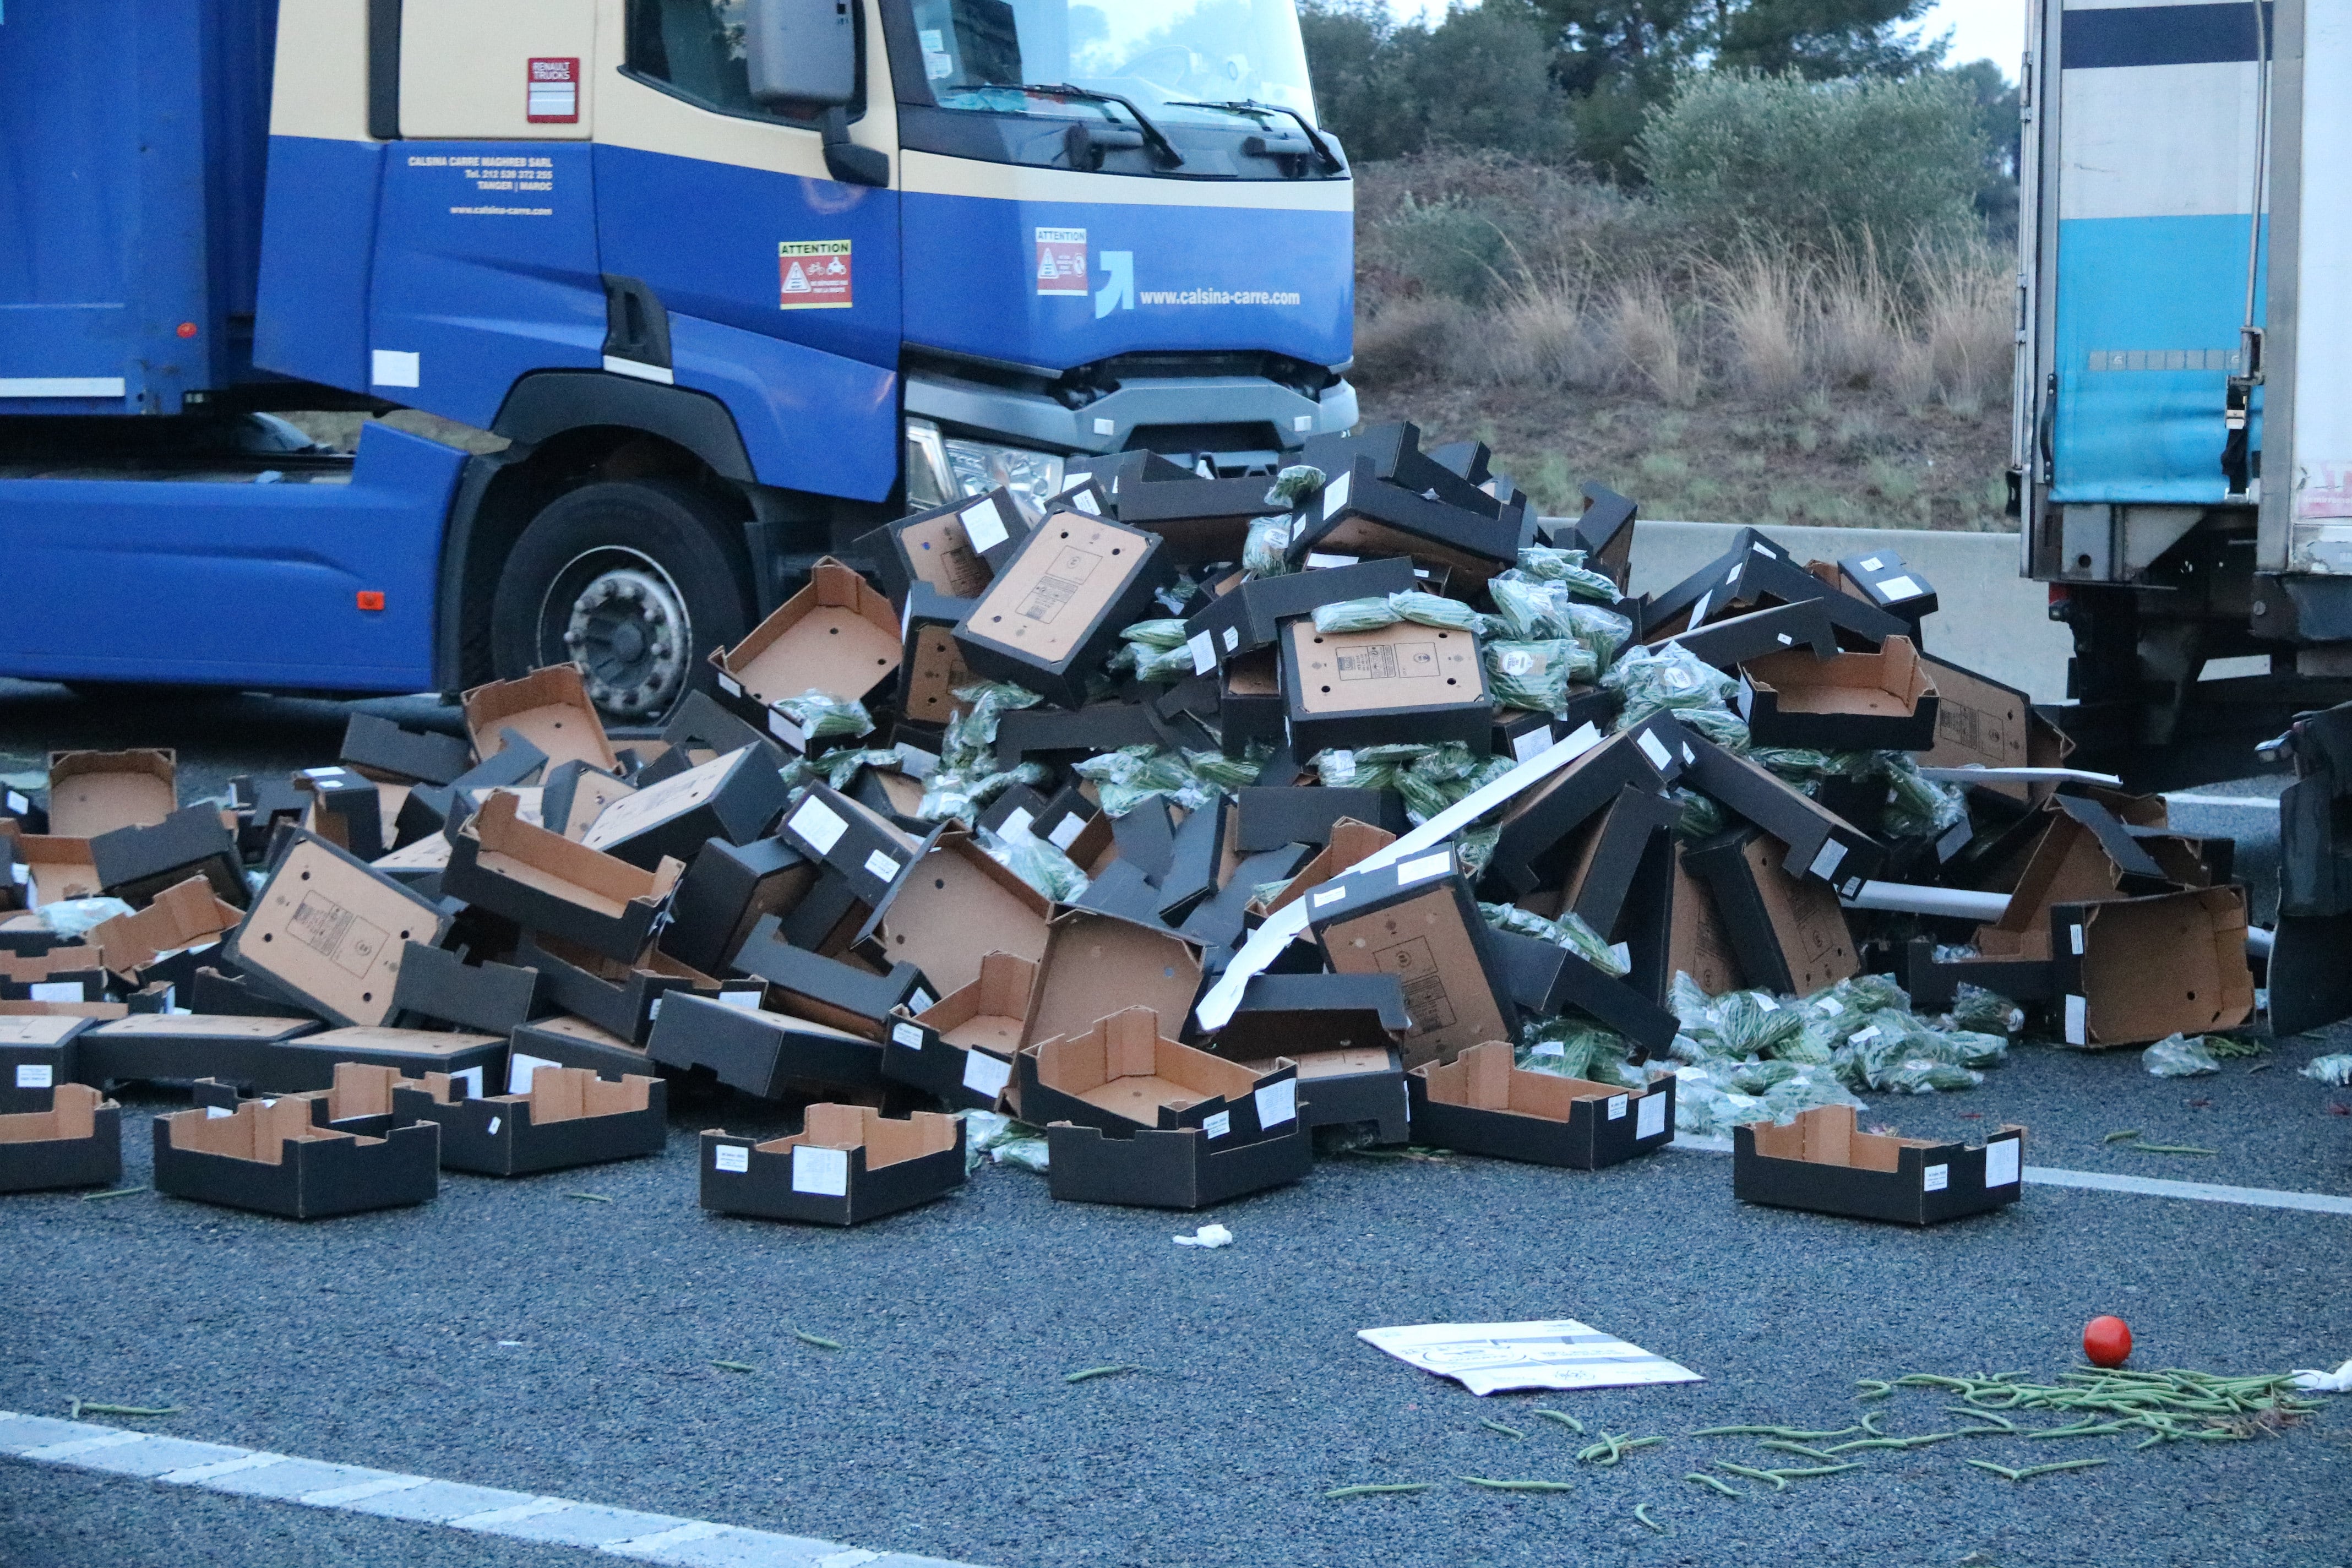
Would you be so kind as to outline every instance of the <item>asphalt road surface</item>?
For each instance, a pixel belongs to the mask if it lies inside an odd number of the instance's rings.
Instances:
[[[694,1131],[782,1131],[779,1109],[717,1094],[677,1100],[666,1156],[511,1182],[449,1174],[432,1205],[304,1226],[154,1196],[19,1195],[0,1205],[0,1409],[62,1417],[73,1398],[183,1409],[149,1427],[175,1436],[982,1564],[1453,1568],[1453,1564],[2294,1565],[2352,1562],[2343,1496],[2352,1413],[2331,1408],[2275,1438],[2158,1447],[1976,1439],[1865,1457],[1865,1468],[1734,1502],[1679,1479],[1717,1460],[1762,1460],[1748,1441],[1679,1435],[1734,1422],[1840,1428],[1858,1418],[1852,1380],[1911,1372],[2065,1371],[2086,1318],[2118,1311],[2139,1338],[2135,1364],[2242,1373],[2332,1364],[2352,1354],[2352,1216],[2033,1184],[2011,1209],[1922,1232],[1735,1204],[1727,1156],[1676,1150],[1595,1174],[1467,1160],[1326,1159],[1303,1184],[1215,1211],[1238,1240],[1214,1252],[1171,1245],[1195,1217],[1050,1202],[1042,1177],[990,1166],[947,1201],[845,1233],[707,1215],[695,1206]],[[2327,1041],[2294,1039],[2209,1079],[2153,1079],[2132,1051],[2095,1057],[2026,1047],[1973,1093],[1874,1099],[1868,1119],[1927,1135],[2025,1122],[2028,1164],[2322,1194],[2352,1194],[2352,1097],[2295,1074]],[[581,1552],[0,1459],[0,1564],[556,1564]],[[191,798],[235,773],[331,760],[341,709],[254,700],[96,706],[35,688],[0,688],[0,770],[60,744],[176,745]],[[1578,1317],[1702,1373],[1692,1385],[1478,1400],[1356,1341],[1368,1326]],[[1542,1403],[1617,1433],[1676,1435],[1608,1468],[1575,1463],[1572,1436],[1524,1413]],[[1949,1429],[1942,1397],[1906,1390],[1881,1407],[1896,1434]],[[125,1107],[126,1184],[146,1180],[149,1114],[184,1102],[152,1096]],[[2107,1466],[2013,1484],[1962,1463],[2085,1458]],[[1460,1476],[1570,1479],[1567,1493],[1507,1496],[1467,1487]],[[2100,1140],[2124,1127],[2213,1156],[2140,1155]],[[1423,1494],[1324,1501],[1331,1487],[1441,1482]],[[1072,1386],[1065,1373],[1112,1362],[1146,1369]]]

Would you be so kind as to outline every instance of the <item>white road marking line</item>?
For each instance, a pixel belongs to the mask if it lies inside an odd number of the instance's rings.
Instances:
[[[2021,1173],[2024,1184],[2103,1191],[2318,1213],[2352,1215],[2352,1196],[2210,1184],[2050,1167],[2025,1166]],[[1679,1133],[1665,1148],[1696,1152],[1727,1154],[1734,1151],[1729,1138]]]
[[[667,1527],[626,1539],[593,1544],[565,1542],[512,1527],[578,1508],[611,1515],[616,1510],[560,1498],[538,1497],[522,1503],[446,1521],[444,1527],[646,1561],[699,1563],[703,1558],[688,1550],[701,1542],[724,1540],[726,1561],[810,1563],[814,1568],[854,1568],[884,1561],[892,1554],[709,1521],[645,1515]],[[460,1489],[463,1483],[438,1482],[433,1478],[384,1472],[364,1480],[278,1500],[210,1483],[217,1479],[286,1463],[357,1469],[271,1452],[230,1449],[236,1458],[156,1475],[152,1480],[213,1490],[250,1502],[298,1504],[381,1519],[392,1516],[352,1505],[437,1484]],[[26,1446],[0,1441],[0,1460],[15,1458],[137,1479],[80,1460],[81,1456],[153,1440],[151,1434],[79,1422],[56,1421],[0,1410],[0,1427],[25,1423],[51,1441]],[[977,1568],[943,1563],[939,1568]]]
[[[2229,795],[2177,792],[2164,796],[2168,805],[2214,808],[2240,808],[2276,812],[2281,808],[2278,797],[2256,795]]]

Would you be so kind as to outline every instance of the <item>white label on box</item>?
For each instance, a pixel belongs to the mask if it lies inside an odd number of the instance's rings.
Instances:
[[[921,1049],[925,1037],[922,1030],[914,1025],[904,1022],[893,1026],[891,1032],[892,1039],[897,1043],[909,1048]]]
[[[1919,596],[1925,592],[1924,588],[1907,574],[1888,579],[1878,584],[1881,594],[1891,602]]]
[[[725,673],[721,672],[717,675],[716,679],[718,685],[723,691],[731,696],[740,698],[742,694],[742,689],[740,683]]]
[[[647,1017],[649,1021],[658,1020],[661,1010],[663,998],[656,996],[649,1004],[647,1009]]]
[[[2078,922],[2070,922],[2069,931],[2071,949],[2073,955],[2081,956],[2084,951],[2084,926]]]
[[[1701,595],[1690,613],[1687,623],[1687,629],[1696,629],[1703,622],[1711,600],[1712,593]]]
[[[1230,1112],[1219,1112],[1206,1119],[1202,1127],[1207,1138],[1212,1140],[1226,1136],[1230,1131]]]
[[[800,1144],[793,1150],[792,1190],[816,1195],[845,1196],[849,1172],[848,1154],[846,1151]]]
[[[1009,1084],[1012,1068],[1010,1063],[982,1051],[972,1050],[967,1052],[962,1081],[965,1089],[992,1099],[1002,1093]]]
[[[1294,433],[1305,434],[1313,429],[1314,416],[1306,415],[1293,416],[1292,426]]]
[[[845,830],[846,822],[821,800],[812,796],[794,811],[788,824],[793,830],[815,847],[820,854],[828,853]]]
[[[1948,1185],[1948,1165],[1940,1163],[1925,1167],[1923,1187],[1926,1192],[1946,1191]]]
[[[2087,1019],[2087,999],[2085,995],[2069,994],[2064,998],[2063,1014],[2063,1037],[2066,1044],[2082,1045],[2086,1044]]]
[[[1833,839],[1825,841],[1808,868],[1809,874],[1826,881],[1832,879],[1836,870],[1847,853],[1847,846]]]
[[[1607,1119],[1612,1121],[1623,1119],[1629,1104],[1629,1097],[1625,1095],[1616,1095],[1609,1098],[1606,1103]]]
[[[1009,837],[1030,831],[1034,816],[1024,807],[1015,806],[1005,817],[999,831],[1003,837]]]
[[[737,989],[721,991],[716,999],[720,1005],[744,1011],[758,1012],[764,992],[758,990]]]
[[[780,712],[771,710],[768,715],[768,724],[771,731],[793,750],[804,752],[806,748],[806,737],[804,730]]]
[[[1117,427],[1115,420],[1105,417],[1096,417],[1093,421],[1094,433],[1097,436],[1107,437],[1115,435]]]
[[[530,1093],[533,1075],[541,1068],[557,1068],[559,1063],[516,1050],[509,1055],[506,1092],[510,1095]]]
[[[1644,730],[1639,733],[1636,744],[1661,772],[1672,764],[1672,755],[1654,731]]]
[[[314,779],[322,780],[343,777],[345,770],[339,766],[308,768],[303,771],[306,775]]]
[[[750,1150],[747,1146],[721,1144],[714,1148],[714,1170],[740,1173],[748,1173]]]
[[[1638,1102],[1636,1133],[1637,1139],[1647,1138],[1658,1135],[1665,1131],[1665,1098],[1662,1093],[1652,1091],[1643,1095]]]
[[[1048,841],[1065,851],[1084,830],[1087,819],[1072,811],[1047,835]]]
[[[1514,760],[1523,763],[1549,749],[1552,742],[1551,726],[1544,725],[1516,738],[1513,742]]]
[[[864,869],[870,875],[886,882],[894,879],[900,869],[900,862],[885,852],[877,849],[870,853],[864,863]]]
[[[220,1119],[232,1117],[235,1113],[233,1110],[209,1105],[205,1108],[207,1119]]]
[[[1329,483],[1322,492],[1323,504],[1321,510],[1322,517],[1327,520],[1336,515],[1346,504],[1349,495],[1352,478],[1352,470]]]
[[[1091,516],[1100,516],[1100,509],[1093,492],[1089,489],[1082,489],[1073,497],[1072,503],[1076,510]]]
[[[32,1001],[47,1003],[74,1003],[85,1000],[84,984],[79,981],[34,982],[29,987]]]
[[[30,803],[26,796],[12,789],[7,792],[6,798],[7,809],[13,813],[21,814],[30,811]]]
[[[1733,700],[1735,709],[1743,720],[1750,719],[1755,697],[1753,684],[1742,674]]]
[[[1185,646],[1191,656],[1196,675],[1208,673],[1216,667],[1216,654],[1211,632],[1205,630],[1188,638]]]
[[[1874,556],[1863,559],[1859,563],[1864,571],[1876,572],[1883,569],[1883,562],[1881,558]]]
[[[1775,552],[1759,542],[1751,541],[1751,552],[1763,556],[1767,559],[1772,559],[1776,560],[1780,558]]]
[[[1396,884],[1402,888],[1416,881],[1444,874],[1452,868],[1451,851],[1442,850],[1436,853],[1401,862],[1397,868]]]
[[[1315,908],[1319,908],[1347,897],[1347,889],[1343,887],[1334,887],[1313,892],[1310,896],[1310,905]]]
[[[1223,629],[1223,637],[1225,651],[1231,653],[1237,650],[1239,637],[1238,627],[1228,626]]]
[[[1361,558],[1356,555],[1310,552],[1304,563],[1306,570],[1328,570],[1358,564]]]
[[[1612,943],[1610,950],[1617,963],[1630,972],[1631,966],[1630,943],[1623,942]]]
[[[376,349],[372,351],[371,384],[374,385],[415,388],[421,385],[421,353]]]
[[[493,1116],[489,1121],[486,1129],[487,1135],[496,1136],[502,1123],[502,1118]]]
[[[480,1064],[458,1072],[448,1075],[453,1085],[464,1084],[466,1098],[479,1099],[484,1097],[485,1069]]]
[[[1794,647],[1794,639],[1790,635],[1784,633],[1776,634],[1776,639],[1782,647]]]
[[[1253,1096],[1261,1130],[1266,1130],[1295,1121],[1297,1116],[1297,1081],[1293,1078],[1255,1089]]]
[[[21,1063],[16,1066],[15,1078],[17,1089],[53,1088],[53,1067],[49,1064]]]
[[[1010,535],[992,499],[964,510],[960,515],[971,546],[976,554],[983,553],[1005,542]]]
[[[1735,585],[1738,583],[1744,562],[1732,567],[1724,580],[1725,585]],[[1769,552],[1764,552],[1769,559],[1772,558]]]
[[[911,1010],[919,1014],[928,1011],[935,1005],[937,1000],[926,991],[919,987],[911,993],[908,1005]]]
[[[2018,1183],[2021,1178],[2021,1140],[2012,1137],[1989,1142],[1985,1147],[1985,1186],[1989,1189]]]
[[[14,881],[21,885],[29,885],[30,875],[28,867],[21,863],[12,863],[9,868]]]

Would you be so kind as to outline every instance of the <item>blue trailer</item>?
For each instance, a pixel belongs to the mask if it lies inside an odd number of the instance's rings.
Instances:
[[[656,718],[823,556],[887,517],[1001,485],[1040,502],[1075,456],[1146,447],[1223,476],[1267,470],[1314,435],[1351,427],[1352,183],[1342,148],[1318,126],[1292,0],[7,0],[0,15],[0,674],[84,683],[179,683],[348,693],[448,689],[577,658],[608,714]],[[279,414],[407,408],[466,427],[462,447],[369,421],[351,455],[315,447]]]

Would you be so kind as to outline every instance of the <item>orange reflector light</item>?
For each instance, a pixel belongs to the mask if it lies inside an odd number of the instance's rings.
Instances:
[[[368,612],[380,612],[385,608],[384,595],[379,591],[360,591],[355,595],[358,610]]]
[[[198,326],[193,321],[184,321],[177,327],[177,335],[183,339],[192,339],[197,335]]]

